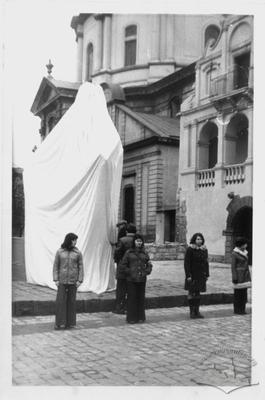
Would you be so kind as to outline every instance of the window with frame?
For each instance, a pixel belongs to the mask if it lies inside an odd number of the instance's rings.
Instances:
[[[248,86],[249,75],[250,63],[250,52],[246,52],[236,57],[234,57],[234,89],[237,89]]]
[[[136,63],[136,54],[137,34],[137,26],[135,25],[130,25],[125,28],[125,66],[129,66],[137,64]]]

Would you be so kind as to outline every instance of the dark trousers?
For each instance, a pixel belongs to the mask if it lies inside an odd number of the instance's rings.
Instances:
[[[234,289],[234,312],[237,313],[243,313],[245,312],[245,308],[247,301],[247,288],[243,289]]]
[[[127,281],[127,291],[128,295],[127,302],[127,322],[132,322],[145,321],[145,292],[146,282],[133,282]]]
[[[76,289],[77,289],[75,284],[59,284],[57,293],[56,302],[55,309],[56,307],[55,316],[55,324],[58,326],[62,325],[69,326],[76,326]]]
[[[126,307],[127,288],[127,280],[118,278],[117,280],[116,291],[116,305],[115,307],[116,311],[125,311]]]

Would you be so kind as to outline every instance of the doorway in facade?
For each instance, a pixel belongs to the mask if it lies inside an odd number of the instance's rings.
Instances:
[[[129,223],[135,223],[135,194],[134,187],[131,185],[129,185],[124,187],[123,206],[123,218]]]
[[[176,211],[174,210],[167,210],[169,211],[165,211],[164,218],[164,241],[170,242],[174,242],[175,240],[175,229]]]
[[[253,212],[251,207],[244,207],[240,209],[239,209],[235,215],[232,222],[233,236],[233,242],[235,242],[236,238],[239,237],[243,237],[247,239],[248,241],[248,248],[249,264],[252,265],[252,216]]]

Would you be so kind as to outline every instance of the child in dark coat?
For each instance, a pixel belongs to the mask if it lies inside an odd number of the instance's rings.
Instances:
[[[132,249],[127,250],[121,262],[121,268],[125,273],[127,281],[127,322],[132,324],[145,321],[145,299],[146,277],[152,272],[152,265],[149,256],[145,250],[143,237],[139,234],[135,234]]]
[[[208,253],[207,249],[204,245],[205,240],[201,233],[195,233],[190,240],[190,244],[187,249],[184,260],[185,278],[185,290],[188,290],[188,301],[190,309],[190,318],[204,318],[202,314],[199,312],[200,300],[200,292],[206,292],[206,282],[209,276],[209,272]]]

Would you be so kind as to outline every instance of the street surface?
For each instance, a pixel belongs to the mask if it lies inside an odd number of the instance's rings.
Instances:
[[[13,385],[50,385],[88,386],[92,385],[103,386],[189,386],[196,385],[237,386],[250,384],[251,374],[251,314],[243,316],[232,314],[232,304],[224,305],[201,306],[201,312],[205,315],[205,319],[189,320],[187,307],[156,309],[151,309],[146,312],[147,320],[145,324],[127,325],[124,316],[106,312],[77,314],[77,328],[72,330],[53,331],[54,316],[21,317],[13,318],[13,338],[12,342],[13,358]]]

